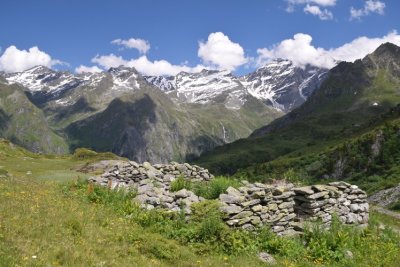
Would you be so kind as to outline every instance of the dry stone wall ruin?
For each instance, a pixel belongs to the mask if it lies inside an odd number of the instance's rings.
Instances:
[[[343,182],[333,182],[326,185],[316,185],[300,187],[296,187],[292,184],[273,185],[243,181],[241,187],[237,188],[229,187],[224,194],[219,195],[220,208],[226,224],[232,227],[239,227],[250,230],[265,225],[271,225],[271,230],[280,235],[290,234],[302,230],[304,221],[320,221],[328,227],[332,222],[333,214],[336,214],[342,223],[364,225],[368,223],[369,207],[366,193],[354,185]],[[91,182],[114,189],[131,189],[136,190],[137,194],[134,200],[146,209],[161,208],[177,212],[183,210],[189,216],[191,212],[191,204],[206,200],[186,188],[173,193],[170,189],[171,183],[179,177],[192,182],[208,182],[215,178],[208,170],[195,165],[191,165],[187,163],[181,164],[174,162],[170,164],[158,164],[152,165],[147,162],[140,164],[132,161],[126,162],[122,161],[107,169],[102,175],[89,178]]]

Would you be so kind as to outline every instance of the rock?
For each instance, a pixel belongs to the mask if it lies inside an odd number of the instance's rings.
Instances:
[[[144,185],[139,187],[137,191],[138,194],[142,194],[147,192],[153,190],[154,186],[153,184],[146,184]]]
[[[201,173],[200,176],[206,180],[209,180],[210,178],[211,177],[207,174],[209,173]]]
[[[257,257],[263,262],[268,264],[269,265],[275,265],[276,263],[276,261],[273,256],[269,254],[266,252],[262,252],[258,253]]]
[[[186,198],[190,196],[192,194],[188,193],[191,192],[191,193],[193,192],[186,190],[188,189],[182,189],[174,193],[175,198]]]
[[[294,188],[294,192],[298,194],[305,195],[310,195],[314,194],[314,192],[311,188],[310,186],[306,186],[304,187]]]
[[[243,202],[240,204],[244,207],[253,206],[260,203],[260,200],[258,199],[252,199],[254,200],[245,201],[247,202]]]
[[[243,209],[239,206],[233,205],[225,205],[227,206],[222,206],[220,207],[220,211],[228,215],[236,214],[240,213]]]
[[[321,198],[326,196],[330,194],[329,193],[328,191],[323,191],[321,192],[320,192],[310,195],[307,196],[307,198],[315,200],[313,199],[316,199]]]
[[[261,205],[256,205],[252,207],[251,206],[251,210],[254,212],[258,212],[262,210],[263,206]]]
[[[266,194],[265,191],[255,191],[257,192],[253,192],[251,195],[252,198],[256,199],[260,199],[264,198]]]
[[[345,221],[349,224],[352,224],[357,223],[358,219],[357,221],[357,215],[353,213],[348,213],[346,217],[347,217],[347,221]]]
[[[176,167],[179,172],[185,172],[189,169],[183,164],[178,164],[177,167]]]
[[[286,209],[292,207],[293,207],[294,203],[295,202],[284,202],[279,205],[278,206],[279,209]]]
[[[296,194],[292,191],[287,191],[289,192],[285,192],[280,195],[277,196],[273,196],[273,198],[278,200],[279,198],[279,200],[282,199],[286,199],[291,197],[295,195]]]
[[[353,259],[353,257],[354,257],[352,252],[350,250],[346,250],[344,253],[345,258],[349,259]]]
[[[146,170],[155,171],[157,170],[148,162],[144,162],[142,165]]]
[[[253,213],[250,211],[243,211],[239,213],[232,217],[232,219],[241,219],[250,217]]]
[[[237,196],[241,196],[242,194],[236,189],[230,186],[230,187],[227,188],[226,191],[228,195]]]
[[[245,200],[244,196],[237,196],[225,194],[221,194],[219,197],[220,201],[229,204],[237,204]]]
[[[242,229],[250,231],[254,230],[256,228],[251,224],[247,224],[249,223],[242,225]]]

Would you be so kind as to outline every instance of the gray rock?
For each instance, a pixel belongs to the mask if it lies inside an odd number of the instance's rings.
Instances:
[[[314,194],[314,192],[311,187],[312,186],[307,186],[303,187],[295,188],[293,189],[295,193],[305,195],[310,195]]]
[[[233,205],[225,205],[220,207],[220,211],[228,215],[236,214],[240,213],[243,209],[239,206]]]
[[[232,204],[237,204],[245,200],[244,196],[236,196],[225,194],[221,194],[219,197],[220,201],[225,203]]]
[[[174,193],[175,198],[186,198],[190,196],[191,195],[187,189],[182,189]]]
[[[257,257],[263,262],[268,264],[269,265],[275,265],[276,263],[276,261],[273,256],[266,252],[261,252],[259,253],[258,253]]]
[[[241,219],[251,217],[249,216],[253,215],[253,212],[249,211],[243,211],[239,213],[232,217],[232,219]]]
[[[255,199],[251,200],[244,202],[241,203],[241,206],[246,207],[253,206],[259,204],[261,202],[260,199]]]

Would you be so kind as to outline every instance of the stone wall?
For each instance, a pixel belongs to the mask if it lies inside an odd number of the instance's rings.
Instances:
[[[303,221],[321,221],[329,227],[332,220],[332,215],[337,214],[341,222],[347,224],[358,224],[363,225],[368,223],[368,211],[367,194],[356,186],[343,182],[333,182],[326,185],[315,185],[295,188],[292,184],[271,185],[259,183],[250,183],[243,181],[242,186],[237,189],[230,187],[218,197],[221,204],[220,210],[223,214],[225,222],[232,227],[239,227],[250,230],[263,225],[271,225],[271,230],[280,235],[290,234],[296,231],[301,231]],[[146,209],[163,208],[173,212],[183,209],[188,216],[191,212],[191,205],[205,199],[198,196],[191,191],[184,189],[177,192],[170,192],[171,182],[180,177],[193,182],[206,182],[215,178],[207,170],[195,165],[173,163],[152,165],[146,162],[141,164],[132,161],[128,162],[122,161],[108,169],[102,175],[89,178],[90,181],[114,189],[124,189],[131,188],[137,191],[137,195],[134,200]]]
[[[293,219],[297,216],[294,212],[294,205],[295,203],[293,198],[295,194],[292,190],[293,185],[289,184],[279,186],[275,186],[258,183],[252,184],[245,182],[244,186],[237,189],[230,187],[226,190],[226,194],[221,194],[219,199],[222,204],[220,210],[224,213],[226,223],[230,226],[237,227],[241,227],[245,229],[253,229],[260,226],[268,224],[274,232],[285,234],[289,231],[293,231]]]
[[[311,221],[314,221],[319,219],[324,223],[328,224],[331,222],[333,213],[337,214],[341,223],[352,224],[366,224],[368,221],[368,215],[369,205],[367,202],[367,196],[365,192],[358,188],[358,186],[349,184],[344,182],[333,182],[326,185],[316,185],[303,187],[293,189],[296,194],[294,198],[296,203],[295,210],[299,218]]]
[[[181,208],[184,208],[186,214],[191,214],[190,206],[194,203],[204,200],[204,198],[199,197],[189,190],[183,189],[177,192],[170,192],[170,183],[179,177],[195,182],[209,181],[215,177],[207,171],[209,170],[195,165],[191,165],[187,163],[181,164],[174,162],[167,164],[158,164],[152,165],[147,162],[140,164],[133,161],[120,161],[105,171],[102,175],[89,178],[89,181],[100,185],[107,186],[112,189],[132,189],[137,190],[137,195],[134,200],[140,204],[144,209],[163,208],[172,211],[180,211]]]

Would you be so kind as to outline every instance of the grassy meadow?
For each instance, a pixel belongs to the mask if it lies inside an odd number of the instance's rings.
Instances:
[[[221,177],[213,183],[199,186],[177,182],[175,188],[190,187],[210,199],[193,207],[193,215],[188,222],[182,214],[174,214],[156,210],[144,211],[131,201],[135,192],[114,192],[107,189],[89,185],[84,179],[90,175],[78,171],[85,163],[112,156],[110,155],[89,154],[85,150],[72,156],[57,157],[33,154],[5,141],[0,141],[0,266],[268,266],[256,258],[258,252],[265,251],[273,255],[277,261],[276,266],[397,266],[400,252],[399,222],[387,216],[372,213],[370,227],[363,229],[335,224],[331,231],[322,231],[316,226],[310,228],[300,237],[278,237],[270,232],[268,227],[252,232],[229,228],[223,223],[217,202],[213,200],[218,193],[229,185],[237,186],[237,182]],[[350,250],[354,257],[349,257]]]

